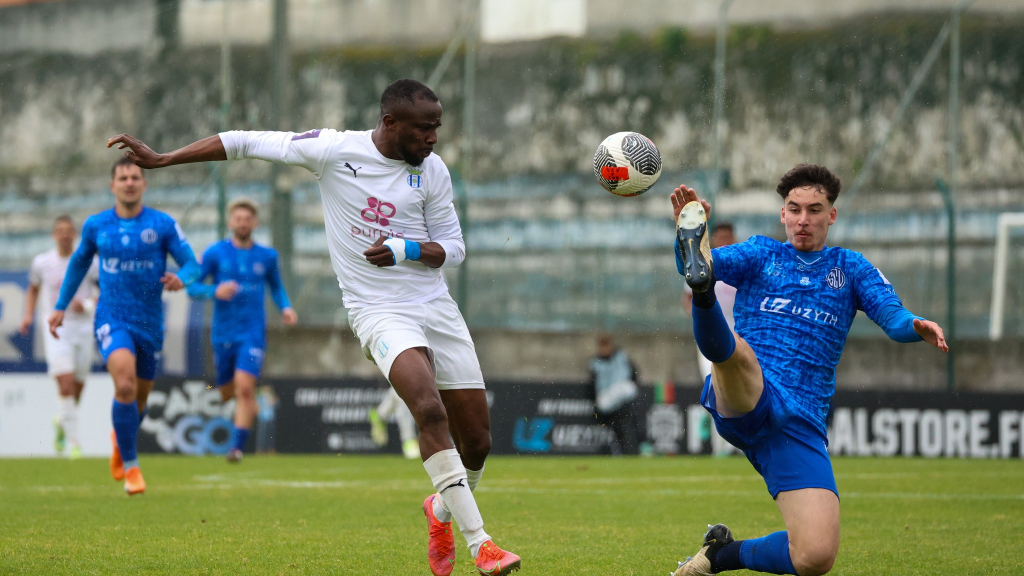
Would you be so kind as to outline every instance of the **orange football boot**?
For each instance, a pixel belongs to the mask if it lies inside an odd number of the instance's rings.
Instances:
[[[521,563],[520,557],[513,553],[502,550],[495,545],[491,540],[487,540],[480,548],[476,561],[476,567],[480,574],[484,576],[503,576],[519,570]]]
[[[109,463],[112,477],[115,481],[122,481],[125,477],[125,472],[120,452],[117,441],[115,432],[111,431],[111,437],[113,448]]]
[[[127,470],[124,487],[126,493],[130,496],[144,493],[146,486],[141,471],[139,467],[133,467]]]
[[[423,511],[428,521],[428,532],[429,536],[428,547],[428,562],[433,576],[447,576],[452,573],[455,559],[454,540],[450,522],[440,522],[433,513],[433,501],[439,495],[433,494],[426,498],[423,504]]]

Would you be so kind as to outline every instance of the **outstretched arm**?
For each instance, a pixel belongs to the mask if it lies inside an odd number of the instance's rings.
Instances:
[[[107,143],[108,149],[117,143],[119,151],[128,148],[125,155],[143,169],[152,169],[190,163],[227,160],[227,155],[222,141],[219,135],[214,135],[203,139],[172,152],[161,154],[157,153],[144,143],[128,134],[121,134],[109,139]]]
[[[906,343],[924,341],[946,352],[949,350],[941,328],[938,324],[915,315],[905,308],[891,285],[881,272],[861,257],[854,286],[858,302],[858,307],[866,313],[871,320],[881,327],[888,337],[897,342]]]
[[[329,153],[335,141],[336,131],[324,129],[297,134],[292,132],[252,131],[230,131],[209,137],[169,153],[159,154],[137,139],[127,134],[121,134],[108,140],[107,147],[118,145],[118,149],[128,148],[124,155],[143,168],[157,168],[197,162],[249,159],[256,159],[306,168],[319,178],[322,173]]]

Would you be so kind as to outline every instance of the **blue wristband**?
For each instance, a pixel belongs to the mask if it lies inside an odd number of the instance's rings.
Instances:
[[[408,240],[405,240],[405,246],[406,258],[407,260],[418,261],[421,255],[421,248],[420,243]]]

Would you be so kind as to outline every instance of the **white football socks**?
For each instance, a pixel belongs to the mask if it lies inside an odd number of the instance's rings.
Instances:
[[[477,556],[481,545],[491,538],[484,531],[483,520],[468,484],[467,472],[456,449],[448,449],[437,452],[424,462],[424,466],[444,505],[450,512],[449,516],[454,518],[466,540],[473,558]],[[447,521],[436,514],[436,504],[439,499],[435,498],[435,515],[442,521]]]
[[[480,470],[466,470],[468,483],[470,490],[474,491],[477,486],[484,471],[484,466],[482,466]]]
[[[66,438],[69,445],[74,446],[80,446],[79,441],[78,430],[77,407],[73,396],[60,396],[60,403],[61,412],[60,419],[60,423]]]
[[[433,502],[433,512],[436,518],[442,522],[450,522],[452,518],[451,513],[445,505],[443,498],[435,498]],[[470,490],[474,492],[484,471],[484,466],[479,470],[472,470],[466,469],[467,481]]]

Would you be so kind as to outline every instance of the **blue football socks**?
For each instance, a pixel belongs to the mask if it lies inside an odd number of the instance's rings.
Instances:
[[[140,427],[142,425],[141,424],[148,413],[148,406],[139,412],[138,421]]]
[[[250,429],[246,428],[240,428],[236,427],[235,429],[234,444],[233,448],[238,450],[243,451],[246,443],[250,434]]]
[[[735,350],[735,338],[717,301],[709,308],[701,308],[695,299],[691,310],[695,340],[702,355],[713,363],[720,363],[730,358]]]
[[[136,400],[130,403],[122,403],[114,399],[112,407],[112,421],[115,435],[125,469],[138,466],[137,461],[136,444],[140,418]]]
[[[743,567],[750,570],[776,574],[788,574],[795,575],[796,571],[792,562],[789,551],[789,540],[787,531],[779,531],[761,538],[744,540],[740,549],[740,559]]]

